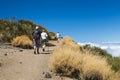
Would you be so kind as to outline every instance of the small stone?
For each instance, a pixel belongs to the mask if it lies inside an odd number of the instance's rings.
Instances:
[[[21,64],[22,64],[22,62],[18,62]]]
[[[52,78],[51,74],[48,72],[46,72],[44,77],[47,78]]]
[[[23,52],[23,50],[18,50],[21,52]]]
[[[41,73],[44,74],[45,74],[45,72]]]
[[[6,56],[7,56],[7,53],[3,54]]]

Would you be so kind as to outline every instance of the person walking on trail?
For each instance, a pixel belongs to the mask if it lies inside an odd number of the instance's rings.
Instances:
[[[57,42],[59,42],[61,37],[61,35],[58,31],[56,34]]]
[[[41,34],[42,44],[42,50],[45,51],[46,44],[48,35],[47,34],[44,29]]]
[[[39,49],[41,42],[41,31],[37,25],[36,27],[32,32],[33,42],[34,50],[34,54],[39,54]]]

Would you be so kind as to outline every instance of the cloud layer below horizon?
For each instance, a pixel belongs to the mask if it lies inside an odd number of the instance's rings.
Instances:
[[[120,56],[120,43],[106,43],[96,44],[92,43],[88,42],[90,43],[77,43],[81,45],[90,44],[92,46],[101,47],[99,48],[104,49],[113,56],[116,57]]]

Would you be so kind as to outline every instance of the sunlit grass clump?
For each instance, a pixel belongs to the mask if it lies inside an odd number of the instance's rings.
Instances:
[[[32,48],[32,42],[29,38],[28,36],[24,35],[20,36],[19,36],[13,39],[12,41],[12,45],[17,47],[26,48],[27,49]]]
[[[65,75],[63,76],[68,76],[76,78],[80,78],[86,80],[109,80],[112,73],[111,69],[107,62],[106,63],[106,59],[92,54],[91,53],[90,51],[81,51],[80,48],[75,47],[79,45],[75,44],[68,36],[68,40],[66,37],[65,40],[66,41],[68,42],[64,42],[64,39],[60,41],[63,41],[59,43],[63,44],[61,45],[55,49],[50,57],[50,62],[49,66],[52,71],[58,74]]]
[[[111,76],[109,80],[120,80],[120,71],[116,72],[114,72]]]
[[[55,33],[51,32],[49,32],[48,34],[49,36],[50,41],[51,40],[55,40],[56,38],[56,37]]]
[[[109,80],[110,76],[112,73],[112,71],[105,58],[102,58],[98,56],[92,55],[91,52],[87,51],[85,52],[88,54],[82,54],[83,58],[82,59],[83,63],[82,64],[82,74],[85,80]]]
[[[65,46],[63,45],[70,46],[72,47],[72,49],[77,50],[81,50],[82,49],[80,45],[76,44],[69,36],[64,37],[63,39],[61,39],[59,44],[61,45],[59,46]]]

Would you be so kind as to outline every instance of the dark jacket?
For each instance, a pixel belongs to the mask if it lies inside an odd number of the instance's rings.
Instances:
[[[41,33],[40,29],[34,29],[32,32],[32,38],[35,39],[40,39],[41,37]]]

